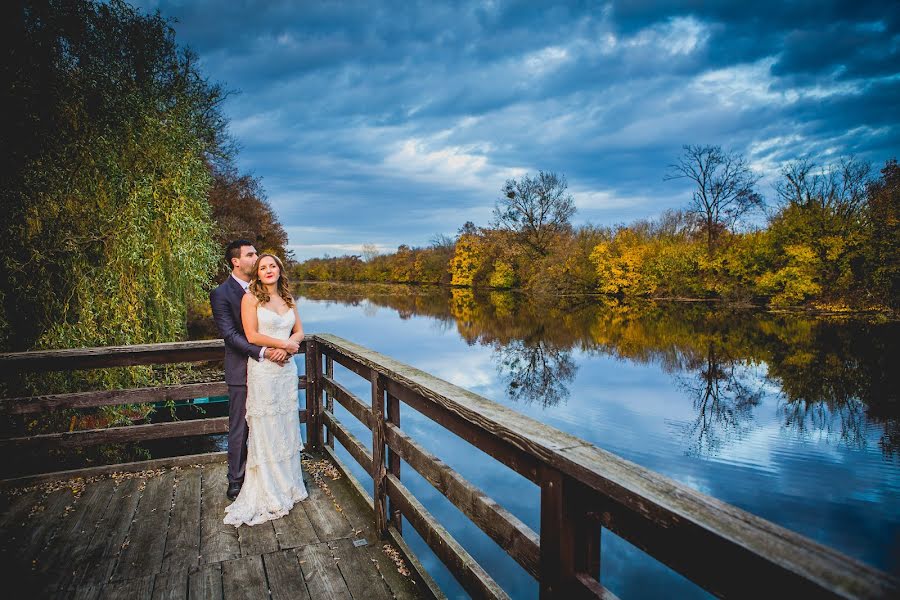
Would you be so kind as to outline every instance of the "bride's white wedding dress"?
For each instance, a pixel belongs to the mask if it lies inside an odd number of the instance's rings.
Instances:
[[[247,461],[244,481],[239,494],[235,501],[225,509],[224,523],[239,526],[243,524],[253,525],[279,518],[289,513],[294,504],[307,498],[308,494],[302,479],[300,453],[303,447],[298,412],[298,372],[294,360],[289,360],[283,367],[273,362],[248,359],[246,418],[249,428]],[[288,340],[296,319],[293,309],[282,315],[259,306],[257,310],[259,332],[270,337]]]

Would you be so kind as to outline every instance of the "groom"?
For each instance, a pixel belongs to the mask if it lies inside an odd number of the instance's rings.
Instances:
[[[260,361],[267,359],[282,364],[289,358],[285,350],[251,345],[246,338],[241,319],[241,301],[248,288],[257,258],[257,252],[251,242],[246,240],[235,240],[228,245],[225,252],[225,260],[231,268],[231,274],[225,281],[211,292],[210,299],[214,320],[225,342],[225,378],[228,386],[229,404],[228,461],[228,478],[227,497],[233,501],[240,491],[244,477],[247,455],[248,426],[246,420],[247,378],[247,357]]]

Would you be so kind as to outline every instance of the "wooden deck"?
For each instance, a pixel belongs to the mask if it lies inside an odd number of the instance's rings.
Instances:
[[[284,518],[257,526],[236,528],[222,523],[225,508],[226,466],[223,461],[134,472],[116,472],[85,478],[42,481],[24,487],[6,488],[0,492],[0,562],[7,573],[2,586],[14,586],[18,598],[241,598],[337,598],[376,599],[432,597],[427,586],[418,576],[417,569],[405,562],[397,548],[379,539],[373,527],[372,510],[325,454],[311,454],[304,457],[304,475],[311,498],[299,504]]]

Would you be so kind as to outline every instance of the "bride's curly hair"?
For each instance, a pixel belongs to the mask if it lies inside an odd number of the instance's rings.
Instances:
[[[259,278],[258,272],[259,266],[262,260],[267,257],[273,258],[280,270],[279,278],[277,284],[277,293],[285,302],[290,308],[294,308],[294,301],[290,291],[290,287],[282,261],[275,254],[264,253],[259,255],[254,267],[249,286],[249,290],[258,300],[262,304],[269,302],[270,296],[264,285]]]

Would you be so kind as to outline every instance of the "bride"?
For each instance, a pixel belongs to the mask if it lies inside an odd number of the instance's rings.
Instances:
[[[300,453],[303,447],[298,412],[298,372],[292,357],[284,365],[271,361],[248,360],[247,383],[246,420],[249,428],[246,472],[244,483],[236,500],[225,509],[224,523],[238,527],[243,524],[254,525],[279,518],[289,513],[294,504],[309,497],[302,479]],[[242,322],[248,342],[261,346],[284,349],[291,354],[296,354],[304,335],[296,304],[289,291],[281,260],[270,254],[262,254],[258,258],[247,294],[242,298],[241,311]]]

